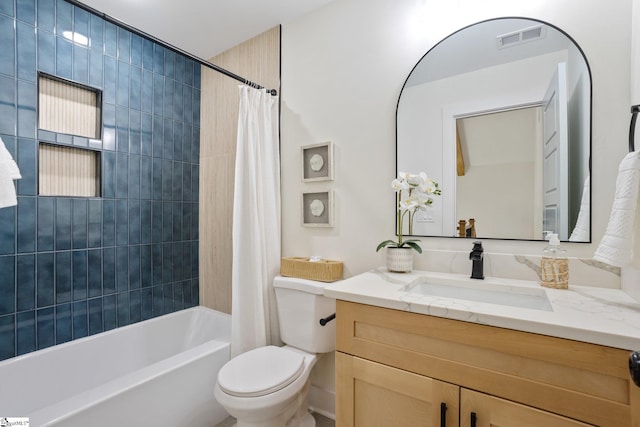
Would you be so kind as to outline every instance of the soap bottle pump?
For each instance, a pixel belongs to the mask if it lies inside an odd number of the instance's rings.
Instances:
[[[549,244],[543,250],[541,261],[541,285],[547,287],[559,289],[567,289],[569,276],[569,264],[566,250],[560,246],[560,242],[558,238],[557,234],[552,233],[548,235]]]

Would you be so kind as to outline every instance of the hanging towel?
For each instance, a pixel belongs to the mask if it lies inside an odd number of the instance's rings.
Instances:
[[[611,213],[605,234],[594,255],[594,259],[614,266],[622,267],[630,263],[632,259],[633,240],[638,214],[638,194],[640,190],[640,150],[627,154],[620,164],[616,184],[616,191]]]
[[[569,239],[571,241],[575,241],[582,242],[590,240],[590,176],[587,176],[583,185],[583,189],[580,208],[575,226]]]
[[[17,165],[12,157],[10,153],[7,149],[1,137],[0,138],[0,165],[3,165],[3,167],[6,167],[12,180],[21,179],[21,174]]]
[[[18,205],[17,202],[14,180],[22,178],[17,165],[9,152],[6,148],[2,139],[0,137],[0,208]]]

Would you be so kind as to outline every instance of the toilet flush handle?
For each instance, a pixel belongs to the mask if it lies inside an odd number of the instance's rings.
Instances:
[[[335,319],[336,315],[336,313],[334,313],[324,318],[321,318],[319,321],[320,325],[323,326],[324,326],[329,322]]]

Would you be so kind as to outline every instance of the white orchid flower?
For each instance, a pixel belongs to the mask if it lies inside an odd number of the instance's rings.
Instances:
[[[391,186],[396,193],[397,205],[397,240],[385,240],[378,245],[376,251],[386,247],[404,248],[408,247],[413,249],[422,254],[422,252],[417,239],[403,239],[404,221],[406,218],[409,222],[409,234],[412,234],[412,229],[415,211],[425,209],[433,203],[432,194],[441,195],[437,182],[430,179],[426,173],[422,172],[415,174],[403,172],[399,172],[398,177],[392,181]]]
[[[392,188],[395,192],[399,192],[405,190],[409,190],[409,186],[407,182],[404,180],[394,179],[391,184]]]
[[[426,179],[420,187],[421,191],[427,194],[432,194],[436,191],[437,187],[437,186],[433,180],[430,179]]]
[[[421,175],[411,174],[409,174],[407,178],[407,181],[411,186],[416,187],[420,186],[422,183],[422,179]]]
[[[429,206],[433,203],[433,199],[431,197],[430,198],[428,193],[425,193],[421,191],[417,191],[419,192],[414,192],[414,195],[413,195],[416,200],[418,208],[419,207],[425,207]]]
[[[411,211],[415,209],[415,208],[419,206],[419,202],[415,197],[411,196],[412,197],[407,197],[403,199],[399,202],[399,208],[404,211],[407,210]]]

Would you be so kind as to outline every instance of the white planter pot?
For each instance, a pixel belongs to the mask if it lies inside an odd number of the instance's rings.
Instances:
[[[387,269],[391,272],[410,272],[413,267],[413,248],[398,248],[386,247],[386,257]]]

